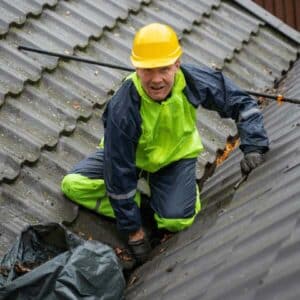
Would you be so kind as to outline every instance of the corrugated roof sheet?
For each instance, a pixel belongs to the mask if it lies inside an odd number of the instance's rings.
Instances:
[[[17,0],[2,0],[0,3],[1,20],[0,21],[0,37],[4,36],[12,25],[17,25],[19,26],[25,23],[27,17],[32,15],[36,17],[40,15],[46,6],[55,6],[58,1],[56,0],[27,0],[23,1]]]
[[[129,11],[137,11],[142,1],[129,1],[119,4],[115,1],[82,1],[77,0],[73,1],[59,1],[55,7],[44,8],[40,14],[39,18],[27,18],[21,28],[13,27],[0,42],[0,48],[1,52],[0,59],[0,106],[6,95],[11,94],[15,95],[21,92],[26,81],[38,81],[44,69],[53,70],[57,65],[58,59],[53,57],[38,55],[34,53],[27,53],[21,52],[16,49],[18,45],[25,45],[68,54],[72,54],[76,48],[85,48],[91,38],[100,38],[104,28],[113,28],[116,24],[117,20],[124,20],[127,18]]]
[[[275,80],[280,79],[283,72],[289,69],[289,64],[297,59],[298,44],[270,27],[265,22],[231,1],[181,1],[147,1],[148,5],[143,5],[144,1],[99,1],[60,1],[53,7],[44,7],[38,18],[27,18],[22,26],[17,28],[11,25],[0,43],[0,79],[0,93],[2,97],[2,105],[0,111],[0,175],[1,237],[0,254],[4,252],[13,239],[25,224],[46,220],[59,221],[73,218],[75,213],[73,204],[63,198],[60,191],[60,180],[70,167],[88,153],[94,150],[103,132],[101,121],[102,107],[127,73],[73,62],[59,62],[55,59],[35,54],[16,51],[16,45],[20,43],[62,52],[66,50],[79,56],[87,56],[92,59],[125,65],[129,63],[128,57],[135,30],[145,24],[155,21],[165,22],[173,26],[181,37],[182,44],[186,51],[182,61],[221,67],[227,75],[245,88],[261,88],[272,87]],[[223,149],[228,137],[236,135],[236,130],[231,120],[222,120],[213,112],[209,112],[199,109],[199,127],[206,150],[199,158],[198,178],[202,178],[206,165],[214,163],[217,151]],[[238,163],[236,158],[234,169],[236,174],[231,178],[223,177],[225,181],[238,179]],[[183,239],[184,235],[177,235],[188,252],[190,242]],[[199,225],[193,226],[195,238],[199,239]],[[156,286],[160,287],[159,276],[154,282],[154,292],[159,294],[159,290],[155,290]],[[102,233],[101,223],[94,222],[92,226]],[[219,190],[222,196],[227,189]],[[140,292],[137,287],[132,294]],[[190,265],[195,263],[191,256]],[[100,233],[96,238],[103,239]],[[171,253],[170,261],[175,260]],[[153,270],[148,271],[150,278]],[[265,57],[270,57],[271,62]]]

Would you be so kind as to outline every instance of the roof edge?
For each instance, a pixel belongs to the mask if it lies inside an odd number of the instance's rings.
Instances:
[[[251,0],[234,0],[235,2],[244,7],[244,8],[263,20],[276,29],[297,43],[300,44],[300,33],[276,17],[260,6]]]

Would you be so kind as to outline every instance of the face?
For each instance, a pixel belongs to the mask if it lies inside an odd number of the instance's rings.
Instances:
[[[180,62],[178,60],[173,64],[168,66],[155,68],[137,68],[136,70],[137,74],[141,81],[142,87],[149,97],[155,101],[161,101],[165,100],[171,91],[174,83],[175,75],[177,71],[180,66]]]

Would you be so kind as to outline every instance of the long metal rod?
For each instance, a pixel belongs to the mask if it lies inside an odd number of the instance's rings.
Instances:
[[[287,102],[296,104],[300,104],[300,99],[289,98],[283,97],[285,96],[278,94],[280,95],[272,95],[264,93],[257,92],[248,90],[246,90],[247,93],[252,95],[254,96],[267,98],[279,101]]]
[[[18,49],[27,51],[34,52],[47,55],[49,56],[53,56],[66,59],[73,60],[90,64],[99,65],[101,66],[110,68],[123,70],[128,71],[134,71],[134,69],[132,68],[126,67],[128,66],[115,65],[107,63],[104,63],[81,57],[80,57],[69,55],[53,52],[48,51],[34,48],[23,46],[18,46]]]
[[[61,53],[52,52],[40,49],[23,46],[19,45],[18,48],[20,50],[28,51],[37,53],[61,58],[71,60],[97,65],[110,68],[133,72],[135,69],[127,66],[117,65],[106,63],[100,62],[93,60],[81,57],[63,54]],[[300,99],[288,98],[286,98],[281,95],[272,95],[249,90],[244,90],[249,94],[258,97],[262,97],[274,100],[292,103],[296,104],[300,104]]]

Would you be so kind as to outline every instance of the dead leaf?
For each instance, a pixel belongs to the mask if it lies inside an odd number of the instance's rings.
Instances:
[[[128,285],[131,286],[136,282],[138,281],[138,277],[137,276],[133,276],[129,282]]]
[[[17,262],[14,267],[15,271],[15,272],[20,273],[26,273],[31,271],[31,269],[25,266],[18,262]]]
[[[73,102],[72,107],[77,110],[81,108],[80,104],[78,103],[74,103]]]
[[[122,249],[121,249],[118,247],[117,247],[114,249],[117,255],[121,254],[122,253]]]
[[[175,233],[165,233],[163,237],[160,241],[160,243],[163,243],[170,239],[174,234]]]
[[[1,267],[0,268],[0,274],[1,274],[6,277],[8,276],[9,272],[9,270],[5,268]]]
[[[131,255],[129,253],[127,249],[122,249],[118,247],[114,248],[116,254],[121,260],[126,261],[132,261],[133,259]]]

